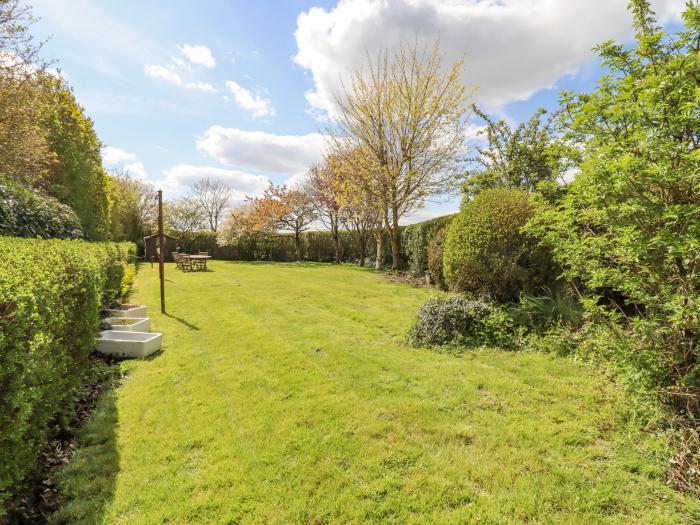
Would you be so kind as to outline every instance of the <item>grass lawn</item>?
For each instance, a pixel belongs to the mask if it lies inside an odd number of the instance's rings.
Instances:
[[[663,443],[624,424],[619,393],[582,364],[545,355],[484,350],[457,357],[409,347],[402,341],[415,313],[430,292],[388,282],[372,272],[348,266],[213,262],[209,272],[184,274],[166,267],[168,316],[159,314],[157,267],[140,266],[133,301],[148,305],[153,329],[164,333],[164,351],[148,360],[127,362],[128,374],[121,387],[106,394],[80,436],[82,449],[59,477],[67,501],[54,522],[141,524],[174,523],[576,523],[687,523],[699,515],[697,502],[674,493],[661,482]]]

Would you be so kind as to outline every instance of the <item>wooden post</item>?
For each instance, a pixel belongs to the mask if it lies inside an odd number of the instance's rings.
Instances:
[[[159,252],[159,267],[160,287],[160,291],[161,313],[165,313],[165,302],[164,279],[164,253],[165,247],[163,227],[162,193],[162,190],[158,190],[158,230]]]

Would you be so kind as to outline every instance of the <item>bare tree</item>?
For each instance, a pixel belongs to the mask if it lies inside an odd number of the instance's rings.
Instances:
[[[183,197],[166,203],[164,209],[164,218],[168,229],[181,233],[187,236],[192,233],[205,230],[207,218],[199,202],[190,197]]]
[[[429,197],[447,191],[456,173],[456,166],[464,147],[464,127],[467,95],[459,77],[462,61],[455,63],[443,75],[438,42],[428,47],[402,45],[390,58],[388,50],[379,54],[376,61],[368,60],[368,69],[354,71],[349,89],[335,96],[339,111],[336,127],[330,131],[335,150],[342,152],[361,150],[367,154],[367,161],[373,168],[360,170],[376,179],[368,186],[383,213],[385,226],[390,234],[392,250],[392,270],[398,270],[400,263],[399,240],[399,220],[407,214],[423,206]]]
[[[198,202],[207,219],[210,230],[215,233],[218,229],[219,223],[222,218],[231,198],[231,189],[227,184],[220,180],[207,177],[194,184],[191,189],[192,198]]]

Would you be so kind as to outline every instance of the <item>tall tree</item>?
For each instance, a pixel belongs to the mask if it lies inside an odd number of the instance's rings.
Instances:
[[[308,230],[311,224],[317,219],[316,208],[306,185],[295,188],[289,189],[284,185],[277,186],[270,183],[262,197],[249,199],[253,206],[251,232],[273,230],[291,232],[294,237],[297,262],[302,259],[301,233]]]
[[[345,218],[342,197],[343,185],[342,172],[339,168],[340,160],[331,154],[321,163],[312,167],[308,172],[309,190],[319,219],[330,232],[334,243],[334,257],[336,263],[340,263],[341,256],[340,249],[340,231]]]
[[[486,146],[476,146],[477,155],[469,160],[474,164],[474,168],[467,171],[467,179],[464,185],[465,194],[471,198],[483,190],[500,187],[534,192],[544,183],[566,184],[565,176],[574,165],[579,152],[562,138],[563,133],[560,111],[549,113],[544,109],[538,109],[528,121],[520,124],[514,128],[503,119],[495,120],[475,106],[472,106],[474,112],[486,123],[485,128],[479,133],[486,138]]]
[[[201,207],[200,202],[191,197],[182,197],[182,198],[166,202],[164,206],[164,219],[167,229],[182,235],[186,238],[191,236],[192,233],[205,230],[207,226],[207,216],[205,212]]]
[[[13,180],[37,187],[44,185],[51,169],[57,160],[47,141],[45,127],[41,125],[43,116],[44,99],[41,88],[41,76],[46,65],[38,56],[43,43],[35,41],[29,30],[35,20],[29,7],[19,0],[0,0],[0,171]]]
[[[48,142],[57,159],[56,164],[52,167],[46,189],[50,194],[72,207],[79,217],[88,239],[106,240],[110,234],[110,203],[107,173],[102,165],[101,150],[102,146],[94,130],[92,119],[86,116],[84,109],[78,104],[70,87],[60,78],[44,74],[42,81],[43,92],[46,98],[43,121],[47,131]]]
[[[464,148],[464,118],[467,111],[465,90],[460,80],[461,61],[454,63],[443,75],[441,54],[437,42],[429,47],[401,45],[391,56],[388,51],[381,52],[375,61],[368,60],[367,69],[354,72],[348,89],[336,96],[339,114],[335,128],[331,132],[337,149],[344,152],[358,148],[367,153],[376,169],[373,174],[379,180],[375,186],[377,201],[386,212],[385,225],[390,233],[392,252],[392,269],[397,271],[400,265],[399,221],[405,215],[423,206],[427,198],[446,191],[456,172],[455,167]]]
[[[224,182],[220,180],[207,177],[194,184],[191,189],[191,197],[198,202],[206,216],[211,231],[216,232],[220,222],[230,201],[232,193],[230,187]]]

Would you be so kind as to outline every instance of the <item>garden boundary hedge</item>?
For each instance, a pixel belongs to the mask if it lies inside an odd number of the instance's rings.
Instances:
[[[70,240],[0,237],[0,253],[3,263],[0,267],[0,400],[0,446],[3,456],[0,466],[0,518],[5,512],[5,506],[10,490],[30,472],[53,424],[69,419],[73,409],[73,398],[88,364],[88,356],[95,348],[94,338],[99,329],[101,308],[125,298],[135,275],[135,245],[128,243],[90,242],[79,240]]]
[[[231,260],[293,262],[296,254],[293,235],[289,234],[273,235],[262,234],[242,236],[235,244],[224,246],[217,245],[217,234],[212,232],[198,232],[194,233],[170,232],[179,239],[180,249],[188,254],[206,250],[215,259]],[[427,270],[427,247],[434,234],[443,226],[450,223],[455,215],[449,215],[410,225],[401,227],[401,247],[402,269],[407,269],[416,275],[421,274]],[[311,231],[302,233],[302,255],[304,260],[318,262],[333,262],[335,253],[333,239],[329,231]],[[360,247],[351,231],[340,231],[341,262],[358,262],[360,257]],[[376,252],[376,243],[373,235],[370,235],[367,246],[368,265],[373,265]],[[384,264],[390,264],[391,257],[390,237],[385,234],[384,245]]]

